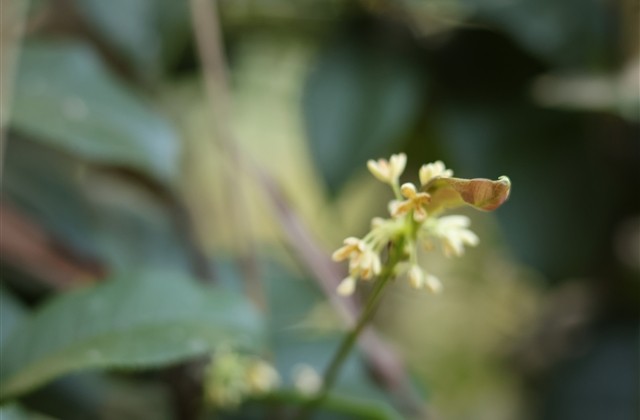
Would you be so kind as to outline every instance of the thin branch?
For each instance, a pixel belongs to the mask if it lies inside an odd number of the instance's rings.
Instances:
[[[262,188],[274,210],[277,221],[281,226],[292,249],[296,252],[299,259],[310,271],[332,305],[350,328],[355,325],[357,313],[361,310],[354,300],[338,296],[335,291],[343,275],[341,271],[326,251],[322,249],[302,220],[287,203],[283,192],[271,175],[253,162],[251,167],[254,177]],[[363,332],[358,341],[359,346],[375,379],[394,399],[407,415],[427,418],[422,400],[413,388],[404,364],[392,347],[370,327]]]
[[[334,307],[350,326],[355,325],[355,317],[358,309],[353,300],[340,298],[335,294],[335,289],[342,276],[336,265],[331,260],[327,252],[320,247],[303,222],[288,204],[280,187],[273,177],[256,162],[250,161],[248,156],[240,150],[228,125],[230,109],[230,98],[219,23],[217,4],[216,0],[191,0],[191,8],[199,53],[202,61],[206,87],[212,109],[212,121],[215,126],[215,136],[220,148],[232,156],[235,169],[243,168],[266,194],[267,199],[274,209],[275,217],[287,236],[287,240],[298,253],[298,257],[307,266]],[[411,389],[410,381],[402,362],[395,352],[371,328],[362,334],[359,344],[376,377],[384,388],[392,395],[397,396],[401,406],[411,415],[424,412],[421,401]]]
[[[262,285],[259,279],[256,252],[251,241],[249,217],[246,210],[246,200],[239,187],[244,168],[242,159],[234,145],[236,141],[229,122],[231,111],[231,100],[217,4],[217,0],[191,0],[191,11],[197,47],[202,66],[207,96],[210,103],[212,128],[214,145],[226,155],[230,164],[225,168],[224,175],[226,181],[222,184],[228,186],[225,196],[228,198],[230,223],[235,233],[241,252],[241,268],[246,282],[249,295],[256,304],[265,310],[266,302]]]

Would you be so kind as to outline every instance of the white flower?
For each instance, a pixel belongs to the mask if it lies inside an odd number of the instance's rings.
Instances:
[[[353,276],[358,276],[365,280],[371,279],[374,275],[378,275],[381,271],[381,263],[379,255],[374,251],[368,247],[363,251],[356,254],[352,254],[349,265],[349,273]]]
[[[360,277],[364,279],[370,279],[375,275],[379,274],[381,270],[381,263],[379,255],[372,249],[370,245],[359,239],[354,237],[349,237],[344,240],[344,245],[332,254],[333,261],[340,261],[349,258],[349,272],[352,277]]]
[[[427,216],[427,213],[424,206],[429,203],[431,198],[429,194],[424,192],[418,192],[414,184],[410,183],[406,183],[401,186],[401,193],[407,199],[402,201],[394,200],[389,203],[389,208],[390,214],[394,217],[402,217],[410,211],[413,210],[413,217],[416,222],[421,222],[425,220]]]
[[[353,294],[355,290],[356,286],[356,279],[353,277],[349,276],[347,277],[341,281],[336,290],[339,295],[344,296],[349,296]]]
[[[412,265],[408,272],[408,278],[410,283],[413,288],[417,289],[421,289],[424,285],[425,275],[422,269],[417,265]]]
[[[343,242],[343,246],[337,250],[332,254],[332,259],[337,262],[347,259],[352,257],[352,255],[361,253],[365,249],[365,245],[363,241],[357,238],[353,237],[347,237]]]
[[[383,182],[393,185],[398,182],[399,177],[405,169],[407,157],[403,152],[399,154],[395,154],[391,156],[389,162],[385,159],[380,159],[376,161],[370,159],[367,163],[367,166],[370,172],[378,179]]]
[[[374,230],[374,229],[382,227],[385,224],[386,220],[380,217],[373,217],[371,221],[371,229]]]
[[[322,379],[316,370],[308,364],[299,364],[294,366],[293,371],[293,382],[296,389],[303,394],[310,396],[315,394],[322,388]]]
[[[280,381],[278,373],[272,365],[257,357],[238,353],[231,349],[226,348],[219,350],[210,364],[206,367],[204,381],[206,400],[216,406],[232,409],[241,404],[244,400],[253,396],[262,395],[271,391],[279,385]]]
[[[425,287],[430,291],[435,294],[440,293],[442,289],[442,285],[440,281],[437,277],[430,274],[427,274],[424,281]]]
[[[429,291],[433,293],[439,293],[442,289],[442,285],[439,279],[435,276],[428,273],[424,272],[424,270],[417,265],[413,264],[408,272],[408,278],[411,286],[416,289],[420,289],[425,288]]]
[[[280,382],[279,374],[273,366],[266,362],[258,359],[253,362],[248,368],[246,374],[246,379],[248,383],[250,391],[250,394],[255,395],[265,394],[277,388]]]
[[[437,219],[435,224],[431,227],[433,235],[437,237],[441,240],[445,256],[461,256],[464,252],[464,246],[475,246],[479,244],[479,239],[477,235],[467,228],[470,224],[470,220],[467,216],[453,215]]]
[[[423,165],[422,166],[419,171],[419,177],[421,185],[424,186],[433,179],[437,177],[446,178],[453,176],[453,170],[447,169],[442,161],[437,161],[435,162]]]

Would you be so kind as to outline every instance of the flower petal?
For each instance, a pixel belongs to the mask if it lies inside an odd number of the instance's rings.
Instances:
[[[378,161],[370,160],[367,163],[367,167],[372,174],[379,180],[386,183],[389,183],[391,178],[391,168],[388,161],[384,159],[379,159]]]
[[[504,176],[495,181],[486,179],[436,178],[430,181],[424,186],[423,190],[431,195],[432,198],[427,210],[431,214],[441,211],[445,209],[459,207],[465,205],[470,205],[480,210],[491,211],[496,209],[506,201],[510,193],[511,184],[510,179]]]
[[[344,296],[349,296],[353,294],[355,290],[356,286],[356,279],[353,277],[349,276],[342,280],[340,284],[338,286],[336,290],[339,295]]]
[[[407,158],[406,154],[402,153],[398,153],[400,154],[395,154],[390,157],[391,176],[394,181],[398,179],[405,169]]]
[[[416,289],[421,289],[424,285],[424,273],[420,267],[414,264],[408,271],[408,278],[411,286]]]
[[[427,289],[431,292],[436,294],[441,292],[443,287],[441,281],[436,277],[430,274],[427,274],[425,280],[425,285]]]
[[[408,199],[413,199],[415,196],[416,198],[417,190],[414,184],[410,183],[404,183],[400,188],[401,192],[404,197]]]

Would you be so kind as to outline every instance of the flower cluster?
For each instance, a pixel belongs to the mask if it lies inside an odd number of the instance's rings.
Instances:
[[[446,257],[463,255],[465,246],[476,246],[479,242],[478,237],[469,229],[470,221],[466,216],[455,215],[441,217],[440,213],[443,207],[431,202],[435,199],[442,200],[441,196],[435,196],[435,189],[428,188],[437,180],[448,179],[453,182],[460,181],[452,178],[453,172],[440,161],[423,165],[419,171],[420,189],[412,183],[400,184],[399,179],[405,168],[407,159],[405,154],[397,154],[388,159],[370,160],[367,166],[371,173],[379,180],[391,186],[396,197],[389,203],[389,219],[376,218],[372,219],[371,230],[362,239],[351,237],[345,239],[342,247],[335,251],[332,256],[335,261],[349,260],[349,275],[339,285],[337,291],[340,295],[349,296],[355,291],[358,280],[370,280],[382,272],[381,255],[389,243],[395,244],[403,243],[406,256],[405,262],[396,266],[395,274],[406,274],[411,286],[417,289],[424,288],[432,292],[439,292],[442,286],[437,277],[425,271],[418,263],[418,245],[422,245],[425,249],[432,249],[438,244]]]
[[[217,353],[205,371],[205,395],[208,402],[218,407],[232,409],[240,405],[242,401],[250,397],[263,395],[273,390],[279,385],[280,379],[276,370],[268,363],[254,356],[240,354],[230,349],[221,349]]]

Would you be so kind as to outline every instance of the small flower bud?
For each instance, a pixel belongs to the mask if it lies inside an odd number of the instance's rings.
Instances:
[[[442,288],[442,284],[438,278],[430,274],[427,274],[425,278],[425,285],[428,290],[435,294],[437,294],[441,292]]]
[[[406,198],[413,198],[417,195],[417,190],[414,184],[410,183],[405,183],[400,187],[402,195]]]
[[[305,364],[299,364],[294,366],[293,375],[293,381],[296,389],[303,394],[311,396],[317,393],[321,389],[322,383],[322,379],[316,370],[312,367]]]
[[[406,167],[406,155],[402,153],[392,155],[389,161],[385,159],[379,159],[378,161],[370,160],[367,162],[367,166],[370,172],[378,179],[383,182],[394,185]]]
[[[416,265],[412,265],[408,272],[408,278],[410,283],[413,288],[418,289],[422,288],[424,285],[424,273],[420,267]]]
[[[455,256],[461,256],[464,252],[464,246],[475,246],[479,244],[479,239],[476,234],[467,228],[470,224],[470,220],[467,216],[454,215],[439,218],[433,228],[434,235],[440,238],[444,254],[448,257]]]
[[[349,276],[342,280],[340,284],[338,285],[337,290],[336,290],[339,295],[344,296],[349,296],[353,294],[355,290],[356,286],[356,279],[353,277]]]
[[[453,170],[447,169],[442,161],[437,161],[432,163],[426,164],[421,167],[419,171],[419,177],[421,185],[425,185],[433,179],[437,177],[446,178],[453,176]]]
[[[379,217],[373,217],[371,221],[371,229],[375,229],[382,226],[385,222],[385,221],[383,218]]]
[[[249,387],[251,395],[258,395],[266,393],[276,388],[280,382],[280,378],[278,373],[274,368],[274,367],[262,360],[255,360],[249,367],[246,373],[246,377]]]
[[[350,257],[352,253],[356,252],[356,253],[364,251],[364,245],[360,239],[353,237],[347,237],[343,242],[344,245],[332,254],[332,259],[335,261],[341,261],[345,259]]]
[[[391,215],[396,218],[401,217],[413,209],[413,217],[415,221],[420,223],[427,219],[427,213],[424,206],[430,202],[431,197],[428,193],[422,192],[418,192],[414,184],[410,183],[404,183],[400,189],[402,195],[407,199],[403,201],[394,200],[389,203],[389,210]]]

